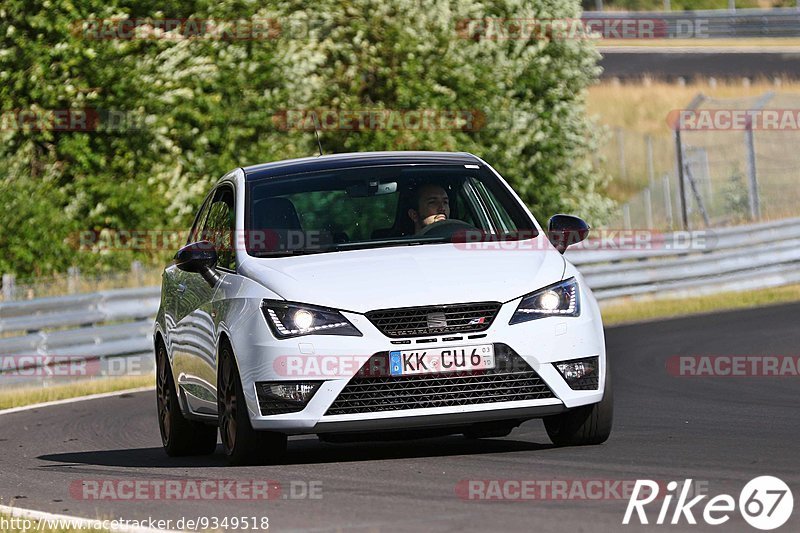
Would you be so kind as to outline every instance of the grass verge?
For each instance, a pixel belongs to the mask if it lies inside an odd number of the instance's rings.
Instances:
[[[736,292],[729,292],[713,295],[676,299],[632,300],[612,303],[602,306],[602,313],[604,325],[608,326],[684,316],[730,310],[750,308],[782,303],[800,302],[800,284],[752,291]]]
[[[5,409],[39,403],[104,393],[155,385],[155,378],[151,375],[144,376],[118,377],[46,386],[28,386],[16,388],[10,388],[0,391],[0,410]]]

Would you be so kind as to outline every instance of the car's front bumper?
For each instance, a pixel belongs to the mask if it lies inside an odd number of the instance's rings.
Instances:
[[[458,341],[443,342],[440,335],[435,343],[403,345],[394,344],[363,315],[352,313],[343,313],[362,333],[363,337],[345,337],[330,335],[311,335],[283,340],[274,339],[261,312],[234,313],[239,319],[233,327],[228,328],[239,368],[251,422],[255,429],[280,431],[291,434],[357,431],[381,431],[393,429],[459,426],[495,420],[521,420],[545,416],[578,406],[599,402],[603,397],[606,363],[602,326],[596,304],[590,294],[584,293],[582,288],[583,310],[579,317],[557,317],[541,319],[510,326],[509,321],[520,299],[504,304],[483,337]],[[490,343],[508,345],[533,369],[552,391],[552,397],[542,399],[421,408],[350,414],[327,414],[331,406],[363,363],[376,353],[420,347],[431,348],[465,346]],[[270,382],[275,381],[321,381],[320,387],[302,411],[264,416],[261,412],[255,386],[256,382]],[[595,390],[572,390],[552,363],[592,356],[599,356],[599,387]],[[351,362],[339,366],[335,375],[324,372],[299,375],[286,372],[286,358],[313,358],[333,357]]]

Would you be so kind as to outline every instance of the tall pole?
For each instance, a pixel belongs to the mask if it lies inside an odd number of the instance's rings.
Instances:
[[[675,138],[678,172],[679,190],[682,226],[684,230],[689,230],[689,224],[685,188],[684,168],[683,159],[683,151],[680,126],[677,124],[675,131]]]

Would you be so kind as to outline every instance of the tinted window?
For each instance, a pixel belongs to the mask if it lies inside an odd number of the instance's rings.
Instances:
[[[468,168],[463,165],[401,165],[336,170],[262,179],[248,183],[246,220],[248,252],[254,255],[273,255],[335,251],[369,247],[449,242],[451,236],[444,227],[459,231],[476,231],[512,238],[516,232],[530,237],[536,231],[526,213],[495,175],[484,168]],[[435,222],[438,231],[432,231]]]
[[[235,256],[232,238],[235,227],[233,191],[229,186],[224,185],[217,189],[210,207],[204,226],[203,237],[214,244],[218,255],[218,266],[229,269],[235,270]]]

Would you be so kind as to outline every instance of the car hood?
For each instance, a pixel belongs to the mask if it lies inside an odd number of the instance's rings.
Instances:
[[[345,251],[279,258],[249,258],[240,265],[239,272],[263,285],[287,300],[318,305],[361,313],[376,309],[485,301],[506,302],[562,279],[566,263],[560,253],[541,241],[541,235],[535,239],[516,243],[515,249],[464,249],[464,244],[434,244]]]

